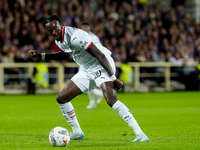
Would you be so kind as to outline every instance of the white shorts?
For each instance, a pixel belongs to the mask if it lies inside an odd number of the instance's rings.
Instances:
[[[79,69],[79,72],[72,77],[71,79],[79,88],[82,92],[90,91],[97,87],[100,87],[102,83],[106,82],[111,81],[110,78],[110,77],[107,73],[105,69],[101,69],[97,71],[88,73],[87,70]],[[116,72],[115,65],[113,59],[109,59],[109,61],[110,63],[114,73]]]

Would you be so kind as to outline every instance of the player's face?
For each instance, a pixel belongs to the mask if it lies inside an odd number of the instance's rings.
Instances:
[[[45,26],[48,32],[58,41],[62,41],[62,25],[56,20],[54,20],[46,24],[45,25]]]

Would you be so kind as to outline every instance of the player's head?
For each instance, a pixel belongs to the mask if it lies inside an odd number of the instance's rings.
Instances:
[[[52,15],[44,19],[42,23],[43,25],[47,30],[57,41],[61,41],[62,39],[62,23],[59,17],[55,15]]]
[[[87,32],[90,32],[91,31],[91,27],[89,23],[87,22],[83,22],[81,25],[81,29]]]

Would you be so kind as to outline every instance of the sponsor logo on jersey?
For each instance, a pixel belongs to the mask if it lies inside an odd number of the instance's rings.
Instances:
[[[85,48],[88,43],[86,40],[85,42],[80,45],[82,46],[80,47]]]

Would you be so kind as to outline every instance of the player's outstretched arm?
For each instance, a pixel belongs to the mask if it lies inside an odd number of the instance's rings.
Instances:
[[[29,53],[30,56],[33,61],[37,62],[47,60],[68,60],[69,58],[69,54],[67,53],[65,53],[62,51],[54,53],[41,53],[41,54],[39,53],[35,50],[30,50]]]
[[[123,82],[116,78],[113,72],[109,62],[108,61],[106,57],[95,45],[96,44],[91,43],[93,44],[88,48],[87,52],[88,52],[93,56],[98,59],[98,60],[100,63],[104,68],[107,72],[108,74],[111,78],[111,80],[117,89],[118,89],[122,88],[123,84]]]

